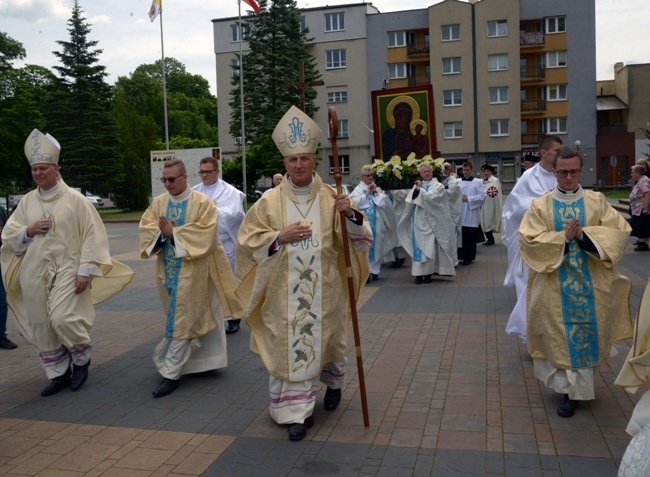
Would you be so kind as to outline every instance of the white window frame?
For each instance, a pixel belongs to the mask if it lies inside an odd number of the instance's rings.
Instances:
[[[388,48],[392,48],[403,47],[407,45],[407,36],[405,31],[389,31],[388,34]]]
[[[546,52],[546,59],[545,57],[546,62],[545,67],[548,68],[565,68],[567,65],[567,50],[560,50],[554,51]]]
[[[488,96],[489,104],[505,104],[509,103],[509,89],[506,85],[501,87],[490,87]],[[493,98],[493,92],[494,94],[494,101]]]
[[[551,17],[545,18],[545,30],[546,34],[550,34],[565,33],[566,31],[566,16],[559,16],[557,17]]]
[[[546,86],[546,101],[566,101],[568,98],[568,92],[567,94],[568,89],[567,84],[554,84]]]
[[[566,118],[547,118],[546,121],[546,134],[567,134],[567,127],[566,129],[567,122]]]
[[[348,119],[339,119],[338,122],[338,130],[337,139],[345,139],[349,138]],[[330,133],[328,130],[328,139],[331,139]]]
[[[339,155],[339,160],[340,172],[343,174],[350,174],[350,156],[346,154],[342,154],[344,155]],[[332,174],[334,173],[333,160],[333,156],[329,156],[329,165],[330,163],[329,173]]]
[[[491,38],[494,37],[503,37],[508,35],[507,20],[494,20],[492,21],[488,21],[487,26],[487,36]]]
[[[239,77],[240,69],[239,63],[239,59],[240,58],[236,57],[231,59],[231,65],[230,63],[231,71],[231,76],[232,78],[237,77]]]
[[[325,32],[344,31],[345,29],[345,12],[334,12],[330,13],[325,13]]]
[[[345,90],[343,91],[337,91],[327,92],[327,102],[328,104],[337,103],[347,103],[348,101],[347,91]]]
[[[460,24],[449,24],[441,26],[441,42],[458,41],[461,39],[460,30]]]
[[[505,118],[506,119],[490,119],[490,137],[501,137],[510,135],[509,130],[509,119]]]
[[[388,64],[388,79],[402,79],[407,78],[407,63],[396,63],[394,64]]]
[[[239,33],[239,23],[232,23],[231,26],[231,43],[238,43],[240,38]],[[247,23],[243,23],[242,25],[243,37],[244,41],[248,40],[250,33],[250,28]]]
[[[326,69],[339,69],[347,67],[346,53],[346,49],[338,49],[334,50],[326,50]]]
[[[442,58],[442,74],[445,75],[456,74],[460,74],[462,70],[461,65],[461,57],[448,57],[446,58]],[[445,70],[447,65],[447,71]]]
[[[455,89],[451,90],[443,90],[443,107],[455,107],[462,106],[462,89]]]
[[[446,122],[443,124],[444,136],[445,139],[461,139],[463,136],[463,125],[462,121],[456,121],[454,122]]]
[[[502,53],[500,54],[492,54],[488,55],[488,71],[508,71],[508,53]]]

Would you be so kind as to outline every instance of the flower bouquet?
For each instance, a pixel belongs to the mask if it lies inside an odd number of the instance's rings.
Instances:
[[[443,177],[443,158],[433,159],[429,154],[420,159],[415,159],[415,153],[411,153],[406,160],[402,160],[400,156],[393,156],[389,161],[385,162],[381,159],[375,159],[372,165],[375,182],[382,190],[411,189],[416,181],[419,177],[418,167],[423,164],[429,164],[433,169],[434,177]]]

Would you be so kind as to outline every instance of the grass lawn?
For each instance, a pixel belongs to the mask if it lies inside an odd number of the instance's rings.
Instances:
[[[631,192],[631,188],[623,188],[619,189],[599,189],[607,198],[614,199],[628,199]]]
[[[128,221],[138,222],[142,216],[145,210],[139,211],[125,211],[121,209],[112,208],[110,209],[98,209],[99,214],[104,222],[130,222]]]

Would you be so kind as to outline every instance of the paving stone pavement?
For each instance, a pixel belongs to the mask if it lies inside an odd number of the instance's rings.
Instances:
[[[154,284],[154,261],[139,260],[136,224],[107,224],[112,255],[132,267],[136,278],[122,293],[99,306],[92,334],[94,349],[89,380],[79,392],[66,391],[44,399],[38,393],[48,383],[32,349],[18,333],[11,317],[8,334],[20,347],[14,351],[0,350],[0,475],[71,476],[379,476],[430,476],[453,477],[480,476],[613,477],[630,438],[624,431],[635,402],[644,390],[631,397],[613,385],[631,342],[617,343],[618,354],[597,370],[595,400],[580,406],[571,420],[556,416],[557,396],[543,387],[533,376],[532,363],[524,345],[503,331],[515,299],[514,289],[502,287],[507,260],[504,246],[481,247],[474,265],[458,268],[455,279],[441,278],[430,284],[414,285],[408,265],[398,269],[383,268],[379,280],[366,287],[358,303],[370,417],[369,430],[363,426],[354,354],[349,355],[348,380],[339,409],[328,414],[322,408],[323,389],[319,392],[314,425],[303,442],[287,441],[287,428],[273,423],[268,413],[268,377],[259,358],[248,350],[250,336],[247,327],[228,337],[229,368],[182,378],[181,387],[170,396],[154,400],[150,394],[159,381],[150,353],[163,335],[163,315]],[[635,311],[650,269],[650,254],[632,252],[631,242],[620,270],[633,281],[632,306]]]

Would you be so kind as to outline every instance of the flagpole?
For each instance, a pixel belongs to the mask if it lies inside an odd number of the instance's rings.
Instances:
[[[160,19],[161,45],[162,81],[163,91],[164,113],[165,139],[165,144],[166,150],[169,150],[168,116],[167,103],[166,78],[165,57],[164,53],[163,30],[162,8],[161,6],[159,15]]]
[[[241,131],[241,141],[242,163],[243,185],[244,192],[247,198],[246,159],[246,144],[244,112],[244,100],[243,77],[243,32],[241,10],[241,0],[238,0],[239,32],[239,72],[240,94],[240,109]],[[247,199],[243,202],[245,211],[247,207]]]

